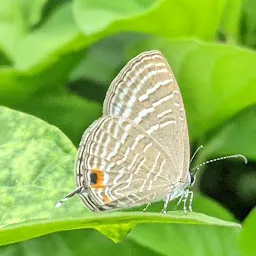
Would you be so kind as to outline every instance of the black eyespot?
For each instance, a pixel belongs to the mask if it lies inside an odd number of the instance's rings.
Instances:
[[[90,184],[93,185],[97,183],[97,180],[98,178],[96,173],[91,173],[90,176]]]

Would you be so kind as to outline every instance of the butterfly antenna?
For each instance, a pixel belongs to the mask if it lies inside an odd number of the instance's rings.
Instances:
[[[192,173],[195,169],[196,171],[197,172],[200,168],[201,167],[209,163],[213,163],[214,162],[228,159],[233,158],[242,158],[244,161],[246,165],[248,163],[247,159],[244,155],[240,154],[235,154],[237,155],[233,155],[221,157],[209,160],[200,164],[195,167],[191,169],[191,171]]]
[[[75,189],[75,190],[70,193],[65,197],[59,201],[56,205],[56,208],[58,208],[66,201],[70,198],[74,196],[76,194],[80,193],[83,187],[84,186],[81,186]]]
[[[193,154],[191,158],[190,163],[192,162],[199,150],[200,150],[204,147],[201,145],[200,145]]]

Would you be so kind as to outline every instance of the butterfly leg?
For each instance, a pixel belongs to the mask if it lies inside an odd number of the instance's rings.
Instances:
[[[149,196],[148,199],[149,201],[154,201],[156,194],[155,192],[154,194]],[[150,203],[149,202],[143,210],[144,213],[151,204],[151,202]]]
[[[171,193],[169,193],[166,198],[166,200],[164,204],[164,206],[161,212],[162,213],[164,213],[164,215],[167,211],[168,204],[170,200],[171,196]]]
[[[193,210],[192,209],[193,195],[193,191],[189,191],[188,193],[190,194],[189,208],[189,211],[192,212]]]
[[[182,194],[179,199],[177,203],[174,208],[175,211],[179,205],[184,197],[184,194]]]
[[[152,203],[148,203],[143,210],[144,213],[147,209],[151,204]]]
[[[182,200],[184,204],[183,209],[184,213],[187,214],[187,209],[186,204],[188,197],[190,193],[190,192],[187,188],[184,192],[183,196],[183,200]]]
[[[189,210],[190,212],[194,211],[192,209],[193,195],[193,191],[191,191],[188,189],[187,188],[184,192],[184,193],[181,197],[184,204],[184,205],[183,209],[185,214],[187,214],[187,212],[186,203],[189,196],[190,196],[189,205]]]

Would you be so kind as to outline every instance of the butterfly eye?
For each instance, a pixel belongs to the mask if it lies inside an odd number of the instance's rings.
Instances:
[[[190,186],[191,188],[194,184],[196,179],[194,175],[192,174],[190,174],[190,178],[191,182],[190,181]]]

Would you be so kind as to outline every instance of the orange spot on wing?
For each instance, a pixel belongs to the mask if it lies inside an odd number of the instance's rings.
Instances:
[[[108,198],[105,194],[103,197],[103,200],[105,204],[109,204],[110,202],[109,196]]]
[[[92,169],[92,173],[96,175],[96,180],[95,184],[92,184],[88,186],[91,188],[104,188],[103,182],[104,180],[104,176],[102,171],[98,169]]]

